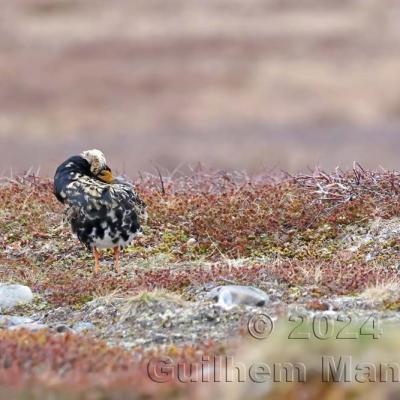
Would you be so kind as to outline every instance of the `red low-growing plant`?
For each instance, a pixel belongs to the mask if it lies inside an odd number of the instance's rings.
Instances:
[[[172,177],[145,175],[136,182],[137,189],[147,204],[150,216],[145,235],[125,258],[124,262],[133,264],[137,258],[146,259],[163,254],[172,263],[179,261],[206,260],[220,266],[227,259],[262,256],[292,260],[294,264],[321,256],[315,261],[328,263],[335,259],[340,248],[334,240],[344,234],[346,227],[361,226],[377,218],[392,218],[400,215],[399,187],[400,175],[398,171],[368,171],[356,165],[353,170],[330,173],[316,170],[307,175],[262,175],[250,177],[243,173],[211,172],[199,168],[190,176]],[[173,290],[180,290],[196,281],[203,282],[213,279],[213,273],[201,267],[179,273],[167,268],[134,271],[135,278],[103,276],[96,281],[91,278],[91,260],[71,234],[68,226],[62,224],[62,208],[52,193],[52,183],[46,179],[26,176],[21,178],[3,179],[0,183],[0,202],[2,206],[0,217],[0,264],[0,280],[5,281],[16,281],[27,284],[42,294],[53,304],[80,304],[94,297],[118,290],[134,292],[142,288],[163,287]],[[363,270],[363,265],[342,267],[344,272],[346,268]],[[235,275],[236,281],[244,282],[246,278]],[[250,271],[243,269],[244,273],[253,276]]]
[[[168,349],[164,349],[162,353],[156,349],[145,352],[141,350],[128,350],[118,347],[109,347],[105,342],[89,337],[80,336],[72,334],[52,334],[45,330],[33,333],[24,330],[0,332],[0,387],[5,386],[21,390],[28,388],[33,393],[37,387],[44,392],[53,390],[62,393],[67,398],[80,398],[79,394],[90,392],[93,399],[102,398],[107,392],[107,398],[128,398],[132,399],[157,398],[173,398],[191,390],[190,385],[183,385],[176,375],[170,374],[163,383],[156,382],[149,371],[149,361],[156,362],[161,356],[168,357],[174,365],[179,364],[195,365],[206,355],[212,356],[219,353],[221,349],[212,343],[199,344],[195,346],[172,347]]]

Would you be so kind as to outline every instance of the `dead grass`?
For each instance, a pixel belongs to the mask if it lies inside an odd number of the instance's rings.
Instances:
[[[358,227],[362,227],[378,218],[391,220],[400,214],[399,195],[400,178],[397,172],[373,172],[357,167],[353,170],[331,174],[319,170],[308,176],[278,176],[262,175],[252,178],[242,173],[211,172],[201,169],[189,176],[170,178],[153,176],[147,175],[137,182],[137,188],[148,205],[150,218],[143,237],[124,254],[124,272],[120,277],[111,273],[107,253],[103,257],[101,277],[95,279],[91,276],[92,258],[72,236],[68,226],[62,225],[62,208],[53,197],[51,181],[30,176],[4,180],[0,187],[0,200],[2,207],[0,215],[1,245],[2,249],[0,277],[1,281],[21,282],[31,287],[50,303],[57,305],[70,304],[78,306],[96,297],[119,291],[134,295],[143,290],[163,289],[180,292],[187,286],[226,279],[231,281],[250,284],[256,282],[267,270],[286,282],[300,284],[319,284],[328,291],[346,293],[361,290],[378,279],[390,279],[396,265],[398,244],[395,239],[385,244],[385,257],[377,266],[365,260],[362,245],[355,253],[343,252],[342,237]],[[231,260],[247,260],[235,268]],[[179,263],[188,265],[182,268],[175,268]]]
[[[321,299],[334,295],[362,293],[369,298],[377,298],[398,289],[398,242],[392,238],[385,245],[385,258],[367,261],[364,245],[351,252],[347,251],[348,244],[343,238],[372,226],[378,238],[380,225],[387,237],[388,227],[395,226],[400,211],[398,198],[400,178],[397,172],[367,171],[357,167],[353,170],[332,174],[316,171],[307,176],[263,175],[251,178],[242,173],[211,172],[201,169],[186,177],[162,177],[146,175],[136,182],[138,190],[148,205],[150,218],[143,237],[125,252],[123,260],[123,274],[117,276],[110,272],[106,253],[102,264],[103,272],[96,280],[91,275],[92,258],[71,235],[69,227],[62,225],[62,208],[53,197],[51,181],[30,176],[2,180],[0,184],[0,247],[0,281],[28,284],[38,296],[33,307],[37,310],[66,305],[80,307],[90,300],[101,297],[122,295],[129,298],[126,314],[136,305],[162,295],[168,301],[181,301],[186,289],[210,283],[223,284],[227,282],[262,287],[272,279],[286,287],[283,300],[294,301],[296,292],[300,294],[305,287],[312,298]],[[182,388],[173,381],[162,387],[142,384],[145,374],[140,363],[145,355],[108,347],[102,342],[71,335],[51,335],[47,332],[33,333],[0,331],[0,384],[15,385],[15,396],[23,396],[24,390],[31,394],[39,390],[39,399],[56,392],[75,398],[88,390],[100,398],[105,392],[110,399],[125,397],[136,398],[188,396],[189,387]],[[188,348],[170,350],[178,359],[193,360],[210,351],[220,351],[206,346],[200,349]],[[398,297],[384,301],[382,308],[396,310],[400,307]],[[315,309],[325,309],[324,303],[314,300],[310,305]],[[378,218],[389,223],[373,223]],[[75,390],[69,395],[71,384]]]

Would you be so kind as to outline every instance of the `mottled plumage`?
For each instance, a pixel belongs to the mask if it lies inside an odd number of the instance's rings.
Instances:
[[[54,180],[54,188],[57,199],[66,205],[66,216],[71,225],[73,232],[86,247],[93,250],[96,260],[96,271],[98,257],[97,248],[112,248],[116,251],[129,244],[140,230],[140,226],[147,216],[145,205],[135,192],[132,184],[113,180],[109,183],[102,181],[102,173],[109,174],[112,179],[111,171],[107,166],[103,154],[97,150],[92,150],[83,153],[79,156],[73,156],[61,164],[57,169]]]

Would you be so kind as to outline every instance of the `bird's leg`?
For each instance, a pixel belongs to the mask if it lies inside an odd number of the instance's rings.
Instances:
[[[93,254],[95,262],[94,270],[93,271],[94,275],[97,275],[99,272],[99,253],[96,247],[94,245],[93,248]]]
[[[116,247],[114,247],[114,258],[115,262],[114,267],[115,265],[115,270],[117,273],[118,275],[120,272],[119,264],[120,252],[120,247],[118,246]]]

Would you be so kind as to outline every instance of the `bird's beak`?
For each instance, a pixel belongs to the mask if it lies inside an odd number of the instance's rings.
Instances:
[[[114,179],[112,173],[111,169],[108,167],[107,167],[104,169],[97,175],[98,179],[99,179],[104,182],[109,184],[112,183],[113,179]]]

